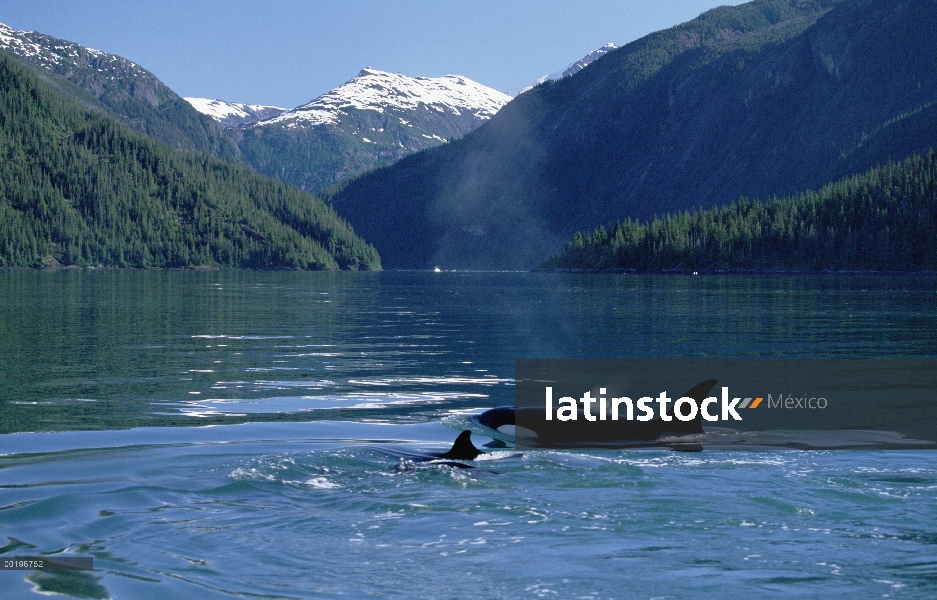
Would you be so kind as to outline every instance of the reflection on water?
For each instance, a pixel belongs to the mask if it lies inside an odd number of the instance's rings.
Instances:
[[[364,273],[0,270],[0,401],[4,414],[0,431],[83,429],[252,420],[376,419],[405,422],[437,419],[448,411],[512,403],[515,358],[730,357],[937,357],[937,278],[916,276],[665,276],[502,273]]]
[[[341,408],[365,408],[395,411],[407,406],[418,405],[447,406],[462,400],[475,399],[483,403],[488,396],[483,394],[444,392],[432,393],[356,393],[344,395],[278,396],[263,398],[237,399],[208,399],[161,403],[165,408],[177,407],[178,411],[187,416],[195,417],[226,416],[243,416],[247,413],[292,413]],[[178,413],[154,413],[170,415]]]

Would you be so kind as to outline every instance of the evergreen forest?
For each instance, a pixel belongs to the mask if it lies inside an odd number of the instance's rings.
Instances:
[[[6,55],[0,52],[0,266],[205,267],[324,269],[380,269],[380,259],[374,248],[355,235],[351,227],[321,200],[246,168],[205,155],[174,149],[137,132],[98,111],[91,111],[49,87]]]
[[[674,214],[642,222],[626,219],[608,228],[598,227],[590,234],[577,232],[558,254],[545,261],[541,268],[564,270],[708,271],[837,270],[912,271],[937,271],[937,154],[933,149],[925,155],[890,164],[793,197],[763,202],[744,198],[726,207]]]

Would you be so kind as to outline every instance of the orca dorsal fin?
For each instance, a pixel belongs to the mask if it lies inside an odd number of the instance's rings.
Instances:
[[[698,411],[696,416],[692,421],[686,422],[680,422],[675,419],[672,423],[672,428],[675,432],[694,434],[699,434],[703,433],[701,404],[706,397],[718,381],[714,379],[709,379],[698,384],[679,397],[685,397],[692,398],[697,404]]]
[[[482,453],[473,444],[471,440],[471,430],[464,430],[459,434],[452,447],[449,451],[443,454],[439,455],[439,458],[462,460],[473,460]]]
[[[688,397],[697,401],[698,403],[703,401],[718,381],[715,379],[711,379],[702,382],[683,394],[683,397]]]

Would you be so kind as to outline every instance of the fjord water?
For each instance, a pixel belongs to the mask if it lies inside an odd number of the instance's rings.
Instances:
[[[59,553],[94,556],[95,572],[0,572],[4,598],[52,592],[90,598],[363,597],[661,597],[836,596],[929,598],[937,595],[937,451],[797,451],[676,453],[667,451],[522,452],[491,450],[471,470],[413,460],[412,454],[446,448],[473,410],[513,402],[513,361],[518,358],[736,357],[937,358],[937,279],[926,276],[835,275],[711,276],[574,275],[531,273],[361,273],[0,270],[0,547],[2,557]]]

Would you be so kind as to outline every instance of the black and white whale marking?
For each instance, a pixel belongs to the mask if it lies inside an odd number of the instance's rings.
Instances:
[[[548,421],[544,418],[544,409],[537,407],[525,407],[518,409],[506,406],[487,410],[476,417],[478,423],[512,437],[521,438],[535,446],[548,447],[573,447],[580,446],[613,447],[641,446],[668,438],[664,445],[683,450],[689,449],[678,442],[672,442],[669,438],[703,434],[702,421],[702,411],[698,410],[695,418],[691,421],[655,419],[647,422],[622,420],[587,421],[583,418],[568,422]],[[697,409],[718,381],[712,379],[701,382],[679,397],[688,397],[697,402]]]

